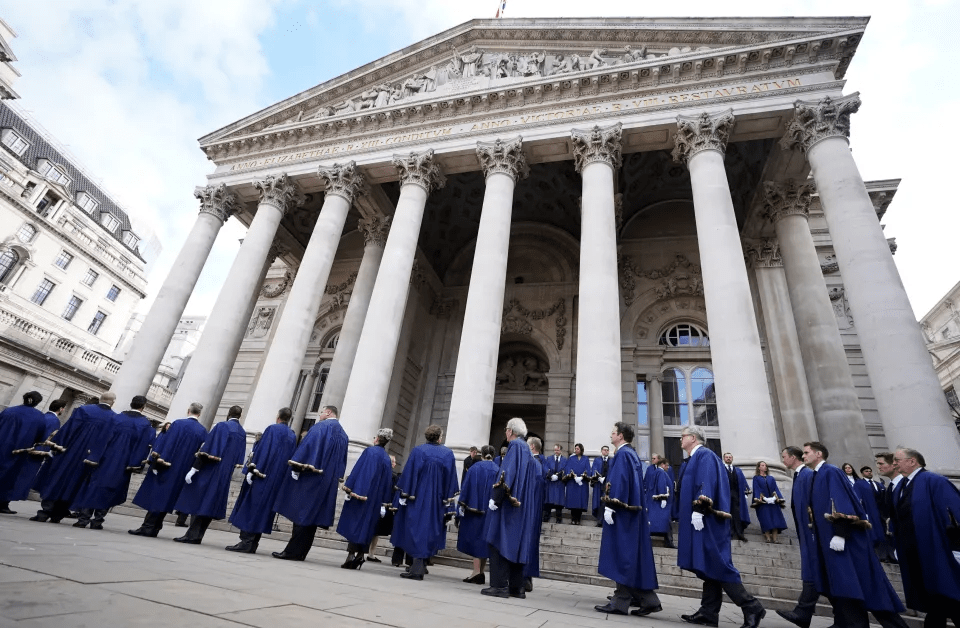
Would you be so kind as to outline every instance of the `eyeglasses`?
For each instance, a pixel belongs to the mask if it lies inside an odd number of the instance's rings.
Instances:
[[[894,462],[902,462],[908,460],[915,460],[915,458],[899,458],[895,457],[893,458]]]

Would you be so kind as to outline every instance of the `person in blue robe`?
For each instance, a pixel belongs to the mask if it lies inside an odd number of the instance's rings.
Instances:
[[[488,503],[484,538],[488,545],[490,565],[490,587],[483,589],[481,594],[504,598],[510,597],[525,598],[524,575],[524,565],[531,557],[531,547],[537,538],[533,526],[540,513],[537,497],[539,486],[534,476],[539,471],[526,441],[527,427],[521,418],[512,418],[506,423],[505,434],[508,446]]]
[[[431,425],[425,431],[426,442],[413,449],[401,475],[398,487],[400,493],[391,541],[393,545],[401,548],[413,560],[408,572],[401,573],[401,577],[422,581],[426,571],[425,561],[445,547],[446,535],[446,520],[455,514],[455,503],[459,494],[454,452],[441,444],[443,432],[441,426]]]
[[[757,520],[766,541],[770,543],[777,543],[779,533],[788,528],[782,511],[786,503],[774,477],[770,475],[766,462],[758,461],[752,483],[753,500],[752,507],[756,510]]]
[[[861,477],[854,482],[853,487],[854,491],[860,499],[868,520],[871,524],[869,535],[875,550],[884,542],[886,537],[882,519],[875,494],[876,490],[872,481],[868,479]],[[878,558],[882,556],[878,552]]]
[[[34,487],[41,496],[41,508],[31,520],[57,523],[71,512],[69,507],[90,473],[101,464],[116,422],[116,414],[110,409],[115,402],[115,395],[110,391],[100,396],[100,403],[81,406],[74,410],[69,419],[47,442],[54,457],[47,460],[38,474]]]
[[[677,495],[679,524],[677,562],[680,568],[692,572],[704,582],[700,607],[693,615],[681,615],[681,619],[688,623],[717,627],[723,592],[741,609],[744,617],[742,628],[756,628],[766,613],[761,603],[744,589],[739,572],[732,564],[730,528],[731,481],[720,458],[705,446],[706,436],[701,426],[688,426],[681,430],[680,445],[689,458],[679,474]]]
[[[457,516],[459,525],[458,529],[457,550],[473,558],[473,571],[462,581],[474,584],[485,584],[486,580],[484,571],[489,552],[483,535],[488,503],[498,476],[499,466],[492,461],[494,450],[493,446],[485,445],[481,449],[481,460],[471,466],[462,483],[458,503]]]
[[[731,498],[730,513],[732,517],[730,526],[732,537],[745,542],[744,530],[751,524],[749,512],[749,502],[747,497],[752,491],[746,480],[743,472],[740,468],[733,465],[734,458],[732,454],[728,452],[723,454],[723,461],[726,471],[730,487]]]
[[[545,510],[544,522],[549,521],[551,513],[555,510],[556,523],[562,523],[562,512],[565,499],[565,489],[563,480],[567,459],[562,454],[562,447],[559,443],[554,448],[554,455],[546,458],[544,468],[544,475],[546,483]]]
[[[9,508],[10,501],[18,501],[27,497],[26,493],[17,490],[19,478],[23,475],[29,476],[31,472],[35,475],[37,467],[33,466],[33,460],[43,461],[41,457],[30,455],[35,446],[46,439],[46,421],[42,412],[36,407],[42,400],[42,395],[34,390],[23,395],[23,405],[9,407],[0,413],[0,514],[17,514]]]
[[[598,573],[616,582],[616,590],[607,605],[595,605],[595,611],[612,614],[645,616],[663,610],[655,590],[658,585],[649,528],[647,501],[644,491],[643,471],[640,459],[632,444],[635,434],[634,426],[617,421],[611,434],[611,443],[616,449],[604,487],[604,521],[598,566]],[[640,607],[630,612],[630,606]]]
[[[184,480],[186,484],[175,505],[175,510],[191,515],[190,524],[185,534],[172,540],[179,543],[200,544],[211,521],[225,518],[227,501],[233,472],[243,464],[246,447],[246,433],[239,421],[242,411],[241,407],[236,405],[229,408],[226,420],[213,426],[196,456],[191,469],[187,471]]]
[[[649,520],[649,530],[651,535],[662,536],[664,540],[664,547],[671,548],[677,548],[673,539],[671,521],[672,483],[667,473],[660,465],[662,461],[658,460],[657,464],[651,464],[644,477],[644,484]]]
[[[106,447],[104,458],[100,465],[90,473],[87,480],[75,498],[71,508],[79,512],[78,521],[72,526],[84,529],[88,524],[92,530],[102,530],[105,516],[109,509],[126,501],[132,473],[142,470],[156,433],[150,422],[141,412],[147,403],[146,396],[138,395],[131,400],[130,409],[117,414],[113,433]]]
[[[574,449],[574,454],[568,458],[565,466],[563,479],[565,486],[564,506],[571,511],[571,525],[581,525],[582,514],[589,506],[589,490],[590,464],[589,460],[584,454],[584,446],[577,442]]]
[[[349,440],[339,421],[337,408],[333,406],[324,406],[317,421],[301,441],[288,463],[291,470],[285,476],[277,497],[274,509],[293,523],[292,535],[283,551],[271,553],[273,557],[284,560],[304,561],[311,548],[318,527],[329,528],[334,520],[339,482],[343,479],[346,468]]]
[[[273,508],[279,488],[288,470],[288,462],[296,447],[296,435],[288,425],[293,413],[290,408],[281,408],[278,413],[275,424],[268,426],[254,445],[251,455],[243,470],[244,480],[229,520],[232,525],[240,530],[239,543],[224,548],[229,551],[253,554],[257,551],[262,534],[271,534],[276,513]]]
[[[808,509],[809,519],[812,523],[811,558],[816,561],[813,576],[816,589],[829,599],[833,607],[836,625],[863,628],[868,626],[867,611],[871,612],[883,626],[905,628],[906,624],[899,614],[905,609],[888,579],[873,549],[869,533],[871,525],[866,519],[866,513],[849,480],[841,469],[825,462],[830,453],[821,442],[804,443],[803,453],[804,463],[814,471],[809,487],[810,495]]]
[[[342,490],[347,494],[338,523],[337,532],[348,541],[347,552],[347,559],[341,567],[347,569],[359,569],[365,560],[364,556],[377,529],[377,525],[381,518],[385,517],[392,495],[392,468],[390,458],[385,449],[394,435],[391,428],[380,428],[374,440],[374,445],[365,449],[361,454],[343,485]]]
[[[590,484],[592,489],[591,506],[591,513],[594,517],[596,521],[596,527],[602,527],[601,500],[605,479],[608,473],[610,461],[609,451],[609,447],[605,445],[601,449],[600,456],[595,457],[591,465],[591,469]]]
[[[501,467],[503,457],[506,453],[507,447],[500,447],[500,454],[493,459],[494,464],[498,467]]]
[[[196,459],[196,454],[206,438],[208,430],[198,421],[204,406],[196,402],[189,405],[186,417],[174,421],[156,437],[148,461],[149,469],[132,503],[147,511],[140,528],[128,531],[129,534],[156,538],[162,528],[165,515],[173,510],[182,490],[186,484],[185,477]]]
[[[894,526],[892,520],[892,488],[894,484],[894,479],[902,478],[893,460],[894,456],[893,452],[878,452],[875,458],[878,474],[887,479],[877,497],[879,514],[881,518],[884,537],[880,543],[875,545],[875,549],[881,562],[896,563],[895,549]]]
[[[904,478],[893,516],[896,529],[897,550],[907,607],[926,614],[924,628],[944,628],[948,617],[956,627],[960,625],[960,526],[960,492],[947,478],[926,470],[922,454],[911,448],[899,448],[893,456]]]
[[[9,486],[5,497],[3,493],[4,489],[0,488],[0,506],[2,506],[4,502],[26,500],[44,461],[51,457],[49,445],[44,444],[61,426],[60,417],[68,404],[64,401],[58,399],[51,402],[48,411],[44,414],[45,426],[45,434],[36,445],[23,453],[25,459],[21,461],[21,466],[10,484],[0,480],[0,487]],[[7,508],[8,512],[4,513],[4,509],[0,507],[0,514],[17,514]]]
[[[393,499],[396,492],[396,483],[398,476],[396,472],[397,461],[396,456],[391,454],[389,457],[391,466],[391,486],[386,504],[386,510],[384,516],[379,519],[376,526],[375,533],[369,544],[366,561],[377,563],[383,562],[376,556],[376,552],[380,539],[384,537],[389,538],[392,532],[393,526],[393,521],[395,510],[393,506]]]
[[[537,487],[533,493],[537,503],[532,507],[526,510],[527,521],[525,527],[531,530],[534,537],[530,545],[530,553],[525,562],[523,571],[525,592],[533,591],[533,578],[540,577],[540,555],[539,551],[541,530],[541,513],[543,509],[544,499],[546,492],[546,483],[543,470],[544,458],[541,452],[542,448],[542,442],[540,438],[531,435],[527,440],[534,462],[531,466],[534,481]]]

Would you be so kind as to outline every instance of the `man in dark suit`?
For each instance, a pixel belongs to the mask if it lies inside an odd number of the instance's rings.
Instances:
[[[894,531],[891,519],[893,494],[895,486],[902,478],[892,452],[882,452],[875,455],[875,461],[879,474],[889,480],[879,496],[878,505],[883,529],[885,533],[885,540],[876,545],[875,549],[881,562],[896,563]]]
[[[749,515],[749,506],[747,496],[752,490],[748,485],[742,470],[733,465],[734,458],[731,452],[723,453],[723,460],[729,482],[731,495],[730,512],[732,516],[731,527],[731,537],[743,541],[748,541],[744,535],[744,530],[751,523]]]

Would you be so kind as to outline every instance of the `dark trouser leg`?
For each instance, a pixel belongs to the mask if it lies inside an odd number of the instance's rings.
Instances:
[[[793,611],[799,620],[809,623],[814,615],[816,604],[819,598],[819,595],[813,582],[803,580],[801,594]]]
[[[187,527],[187,518],[189,517],[189,513],[185,513],[177,511],[177,518],[174,526],[181,527]]]
[[[496,547],[492,544],[488,544],[489,556],[490,584],[492,588],[504,589],[508,587],[510,576],[508,563],[500,554]]]
[[[425,559],[419,558],[414,558],[411,566],[409,572],[412,575],[417,576],[421,576],[425,575],[426,571]]]
[[[874,617],[883,628],[907,628],[907,624],[900,615],[901,614],[891,611],[871,611]]]
[[[90,520],[92,525],[97,526],[102,526],[105,519],[106,514],[108,513],[108,509],[94,509]]]
[[[945,596],[934,594],[928,594],[928,610],[924,622],[924,628],[945,628],[947,624],[948,617],[956,628],[960,628],[960,601]]]
[[[524,579],[523,575],[524,565],[523,563],[516,563],[508,561],[501,556],[501,559],[507,564],[508,574],[508,587],[511,593],[520,593],[524,591]]]
[[[190,519],[190,524],[187,531],[184,535],[183,538],[193,541],[202,541],[203,538],[208,527],[212,520],[212,517],[204,516],[192,515]]]
[[[866,609],[862,601],[850,598],[835,597],[831,597],[830,601],[833,607],[834,613],[835,625],[845,628],[868,628],[869,623]]]
[[[256,533],[241,531],[239,537],[241,542],[245,543],[249,543],[251,547],[251,552],[255,552],[258,547],[262,534],[260,533]]]
[[[580,524],[583,511],[582,509],[571,509],[571,517],[572,523],[576,524]]]
[[[144,526],[149,527],[152,535],[156,536],[163,527],[165,517],[167,513],[162,511],[157,512],[148,512],[144,521]]]
[[[77,521],[78,527],[85,526],[90,523],[91,519],[94,514],[94,510],[87,508],[85,509],[80,509],[78,512],[78,519]]]
[[[301,526],[294,523],[291,537],[284,551],[286,553],[299,559],[305,559],[311,548],[317,530],[317,526]]]
[[[47,521],[58,522],[70,513],[69,507],[69,503],[61,500],[45,500],[41,500],[41,509],[37,512],[36,519],[42,521]]]
[[[625,614],[629,612],[629,608],[633,603],[634,596],[641,592],[631,587],[618,583],[614,593],[610,600],[610,604],[619,611]]]
[[[391,559],[391,564],[398,567],[402,565],[404,561],[405,556],[405,552],[402,548],[398,547],[394,547]]]
[[[730,582],[722,582],[721,586],[723,590],[733,602],[745,612],[758,612],[763,610],[762,604],[746,591],[741,582],[732,583]]]
[[[0,513],[7,514],[16,514],[15,512],[11,511],[9,507],[10,503],[9,501],[0,501]]]
[[[554,507],[554,508],[556,512],[555,518],[557,523],[561,523],[562,521],[562,514],[563,506],[558,504],[557,503]]]
[[[720,582],[715,580],[704,580],[703,583],[701,599],[701,606],[697,613],[701,615],[707,620],[711,622],[718,622],[722,601],[722,594],[723,588]]]

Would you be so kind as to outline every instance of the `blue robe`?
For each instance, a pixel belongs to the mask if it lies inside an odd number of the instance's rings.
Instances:
[[[539,470],[534,461],[528,445],[523,438],[516,438],[509,443],[494,486],[493,499],[498,506],[497,510],[487,513],[486,520],[485,539],[505,560],[523,565],[530,557],[535,537],[532,521],[540,521],[541,509],[537,497],[539,486],[534,476]]]
[[[294,480],[290,471],[286,472],[273,509],[299,526],[317,526],[326,528],[332,525],[335,515],[338,486],[345,473],[349,440],[339,421],[333,418],[329,418],[314,425],[303,439],[288,463],[292,470],[299,473],[299,479]]]
[[[487,544],[484,539],[484,525],[490,497],[499,472],[499,466],[490,460],[483,460],[474,464],[467,473],[462,484],[458,504],[460,510],[457,546],[457,550],[475,558],[488,558],[489,554]]]
[[[230,523],[244,532],[266,534],[271,534],[276,513],[273,509],[277,494],[285,476],[290,473],[288,463],[296,447],[296,436],[291,428],[286,424],[276,423],[266,428],[261,437],[254,445],[250,459],[243,472],[253,474],[253,484],[244,481],[230,517]]]
[[[390,458],[383,447],[375,445],[364,449],[342,487],[349,497],[344,503],[338,523],[337,532],[349,542],[367,546],[375,535],[380,518],[381,507],[386,507],[391,501],[393,485],[393,475]]]
[[[546,483],[546,490],[545,503],[549,504],[563,506],[565,499],[565,495],[564,484],[562,480],[567,461],[566,457],[561,455],[558,462],[556,456],[546,456],[544,467],[544,476]],[[553,474],[557,476],[557,480],[552,479]]]
[[[752,481],[753,499],[753,506],[756,510],[757,520],[762,532],[768,532],[774,530],[780,532],[787,529],[787,524],[780,505],[786,503],[774,477],[768,474],[767,476],[755,475]],[[778,501],[772,505],[761,500],[768,497],[773,497]]]
[[[658,588],[656,573],[643,484],[643,470],[638,454],[630,444],[624,444],[615,452],[604,487],[603,506],[614,509],[613,525],[603,521],[598,568],[599,573],[619,584],[643,590],[650,590]]]
[[[853,485],[854,491],[860,499],[866,513],[868,521],[871,523],[870,536],[875,546],[885,540],[885,532],[883,522],[872,482],[864,478],[856,479]]]
[[[399,493],[398,504],[391,541],[395,547],[400,547],[413,558],[426,559],[445,547],[446,533],[445,514],[454,512],[454,504],[459,494],[454,455],[450,449],[437,443],[424,443],[413,449],[404,468],[398,484]],[[406,500],[406,505],[399,505],[399,498]]]
[[[652,464],[646,472],[644,485],[646,497],[646,506],[648,510],[650,533],[664,534],[670,531],[671,519],[672,484],[668,475],[664,470]],[[661,506],[665,502],[666,506]]]
[[[116,425],[100,466],[91,472],[86,482],[75,498],[71,508],[75,510],[86,509],[109,509],[126,501],[132,472],[142,467],[148,456],[148,450],[155,437],[155,431],[148,419],[137,411],[126,411],[117,415]]]
[[[728,582],[741,582],[740,574],[732,564],[730,537],[730,485],[726,469],[719,457],[706,447],[700,446],[687,461],[680,472],[678,498],[678,515],[679,523],[677,564],[681,568],[692,572],[700,578]],[[692,514],[695,509],[703,514],[704,530],[696,531],[691,524]]]
[[[24,492],[20,477],[28,477],[32,483],[42,458],[29,453],[37,443],[43,442],[47,435],[47,424],[43,413],[34,407],[20,405],[7,408],[0,413],[0,502],[16,501],[26,498],[29,491],[29,484]]]
[[[814,574],[817,567],[815,540],[809,510],[810,488],[809,484],[812,480],[813,474],[811,470],[805,466],[801,466],[793,485],[791,499],[791,508],[798,537],[801,556],[801,581],[806,582],[814,582]]]
[[[842,470],[825,462],[813,475],[810,485],[810,507],[812,511],[814,557],[817,562],[813,580],[818,592],[824,595],[862,600],[869,611],[887,611],[902,612],[904,608],[886,576],[872,547],[866,515],[860,500]],[[841,553],[828,548],[834,535],[845,537],[845,549]]]
[[[175,510],[194,515],[222,519],[226,516],[226,507],[232,476],[236,468],[243,464],[246,447],[246,433],[237,419],[231,419],[214,425],[197,454],[193,467],[198,469],[190,484],[185,485],[175,505]]]
[[[569,509],[587,510],[589,506],[589,487],[590,465],[589,459],[585,456],[578,457],[574,455],[568,458],[564,469],[565,473],[564,477],[566,486],[564,506]],[[579,486],[573,478],[579,477],[583,480]]]
[[[544,478],[542,462],[543,456],[538,454],[533,456],[533,461],[530,472],[536,486],[534,490],[535,504],[526,511],[527,521],[526,526],[534,534],[530,547],[530,552],[524,564],[523,577],[540,577],[540,555],[539,551],[541,530],[541,515],[544,505],[544,499],[546,488],[546,483]]]
[[[929,596],[934,594],[960,601],[960,567],[951,554],[952,546],[948,534],[958,534],[956,528],[960,519],[960,492],[943,476],[921,469],[903,490],[896,507],[893,517],[896,527],[896,542],[907,607],[926,613],[931,610]]]
[[[52,412],[48,412],[44,415],[45,423],[45,435],[41,439],[41,444],[36,445],[33,449],[26,453],[26,460],[22,462],[20,471],[13,484],[12,490],[6,498],[1,495],[4,489],[0,488],[0,500],[14,501],[27,499],[34,482],[43,462],[48,458],[49,446],[42,443],[50,438],[60,427],[59,417]],[[0,487],[4,486],[5,482],[0,480]]]
[[[751,524],[750,511],[750,505],[747,494],[751,489],[745,478],[743,471],[738,467],[734,467],[739,487],[738,493],[740,502],[739,513],[740,519],[744,530]]]
[[[85,462],[100,464],[113,431],[117,415],[105,404],[81,406],[74,410],[70,418],[49,440],[54,457],[45,463],[38,474],[34,488],[40,493],[42,499],[71,502],[94,467]]]
[[[134,504],[150,512],[171,512],[185,484],[185,475],[195,462],[195,455],[207,436],[207,431],[195,417],[186,417],[173,422],[167,430],[155,439],[149,462],[150,466],[145,478],[133,500]]]
[[[591,467],[591,483],[592,488],[591,511],[595,518],[599,519],[601,515],[602,517],[600,504],[605,482],[600,481],[601,476],[605,479],[609,471],[609,465],[612,460],[609,456],[606,464],[601,455],[593,459]]]

